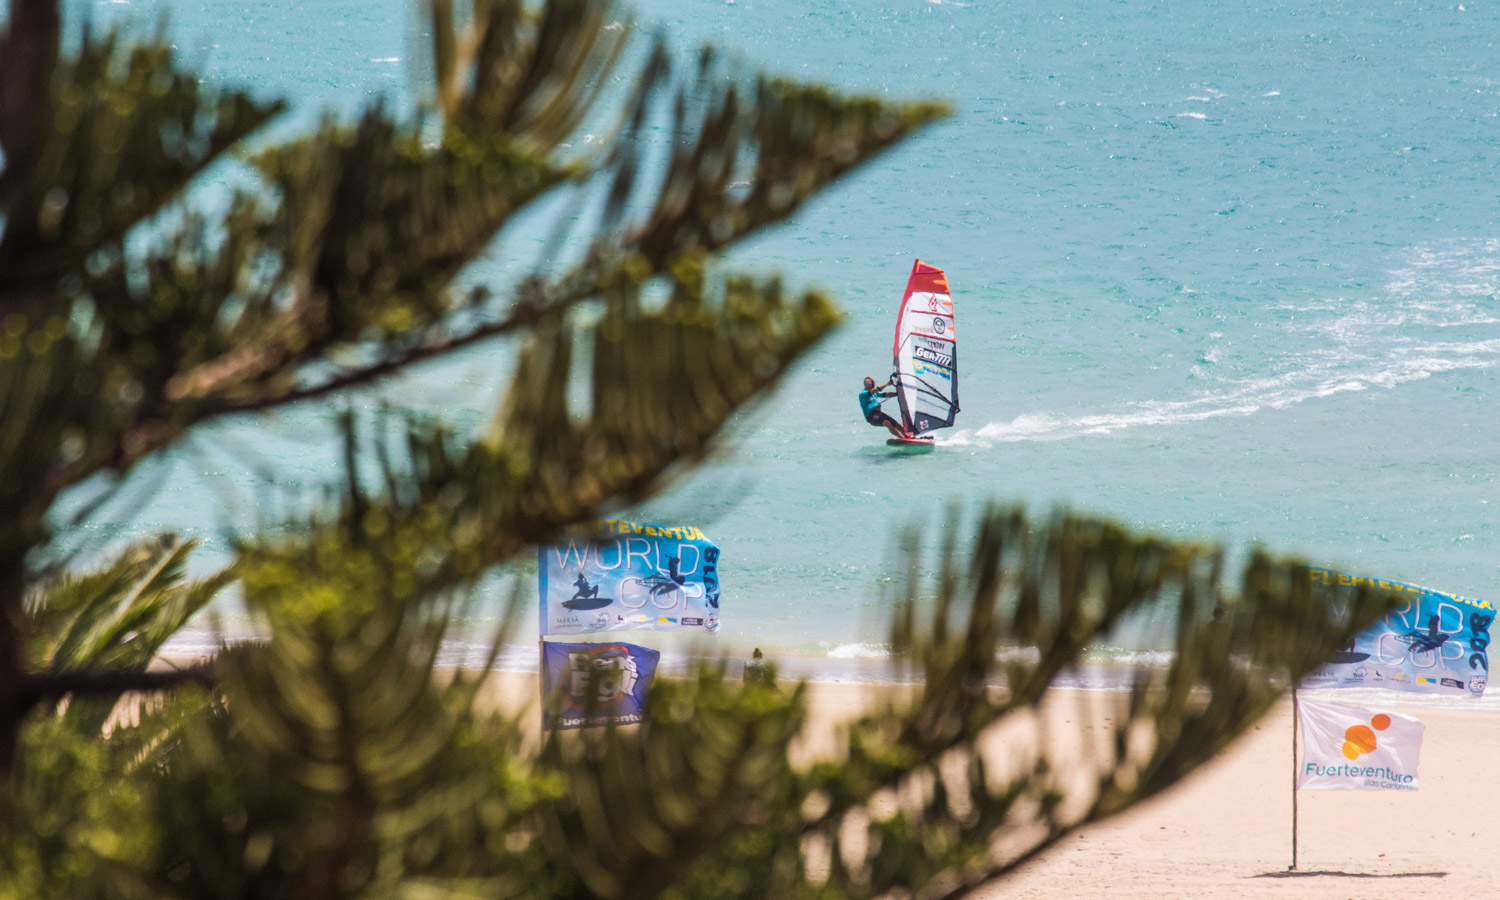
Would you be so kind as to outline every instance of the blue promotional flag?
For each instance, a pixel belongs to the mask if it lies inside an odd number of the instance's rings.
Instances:
[[[719,548],[693,526],[640,525],[619,520],[604,520],[572,531],[556,544],[539,548],[540,635],[592,633],[627,630],[718,632],[720,621]]]
[[[1406,601],[1395,606],[1377,625],[1362,634],[1324,666],[1304,679],[1301,686],[1311,689],[1356,687],[1480,696],[1487,685],[1489,631],[1496,612],[1489,601],[1461,597],[1405,583],[1346,575],[1323,569],[1311,569],[1314,581],[1354,589],[1361,586],[1400,593]]]
[[[661,657],[658,651],[626,643],[543,643],[542,685],[544,698],[543,723],[545,729],[571,729],[601,726],[611,723],[628,724],[643,722],[645,698]],[[594,693],[591,704],[589,693],[592,684]]]

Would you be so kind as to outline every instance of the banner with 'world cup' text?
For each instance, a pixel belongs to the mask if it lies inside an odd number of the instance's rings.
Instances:
[[[555,545],[539,547],[540,634],[547,635],[636,630],[717,632],[720,624],[719,548],[698,529],[690,526],[641,525],[611,518],[570,530]]]
[[[1400,582],[1351,576],[1317,568],[1309,570],[1314,581],[1353,591],[1363,587],[1399,593],[1403,600],[1373,627],[1364,632],[1326,664],[1303,679],[1301,686],[1308,689],[1373,688],[1480,697],[1487,686],[1488,662],[1487,651],[1495,610],[1489,601],[1466,598]]]

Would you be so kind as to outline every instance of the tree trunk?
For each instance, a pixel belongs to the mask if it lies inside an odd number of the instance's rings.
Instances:
[[[59,50],[60,16],[56,0],[9,0],[8,38],[0,45],[0,145],[6,157],[4,170],[0,175],[0,204],[4,201],[12,184],[25,181],[41,152],[51,129],[51,82],[57,65]]]
[[[21,724],[30,705],[25,698],[27,674],[24,667],[21,624],[25,586],[24,556],[11,551],[0,555],[0,774],[13,771]]]

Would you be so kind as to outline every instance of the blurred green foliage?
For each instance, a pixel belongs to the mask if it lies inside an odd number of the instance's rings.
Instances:
[[[207,87],[162,43],[91,32],[64,58],[56,0],[11,0],[0,56],[0,501],[0,856],[0,897],[876,897],[895,890],[954,897],[1011,869],[1073,828],[1165,789],[1240,733],[1288,686],[1374,620],[1387,599],[1363,593],[1338,609],[1298,564],[1254,553],[1238,585],[1225,585],[1221,553],[1063,514],[1036,524],[1014,509],[985,512],[971,548],[913,562],[891,640],[916,687],[904,703],[892,696],[826,739],[828,754],[808,754],[808,690],[732,684],[717,662],[654,684],[643,726],[538,736],[533,717],[486,701],[485,671],[436,672],[438,646],[481,576],[564,527],[650,494],[709,450],[728,418],[761,395],[840,319],[830,297],[724,267],[718,254],[746,236],[784,220],[821,188],[944,113],[940,102],[891,103],[771,78],[734,77],[709,50],[684,74],[661,45],[642,46],[602,0],[477,0],[461,14],[446,0],[430,5],[435,95],[419,115],[393,115],[382,106],[249,155],[259,179],[212,217],[181,202],[194,178],[281,111],[242,92]],[[413,409],[369,425],[344,417],[346,484],[305,518],[241,540],[230,568],[195,582],[185,576],[188,546],[169,539],[128,548],[91,572],[74,575],[47,522],[62,492],[85,481],[119,486],[138,463],[213,419],[328,398],[464,346],[516,340],[519,358],[490,430],[464,441]],[[1165,603],[1176,625],[1171,665],[1135,671],[1132,690],[1101,699],[1105,738],[1063,765],[1046,739],[1016,740],[1014,727],[1048,717],[1056,678],[1124,621]],[[529,277],[506,296],[453,286],[506,222],[542,193],[581,183],[603,186],[604,212],[578,262]],[[167,638],[232,582],[263,637],[183,672],[148,668]],[[567,142],[580,122],[603,111],[619,123],[595,153],[578,155]],[[659,161],[643,150],[643,128],[670,120],[672,149]],[[569,383],[588,381],[586,408],[570,405]]]

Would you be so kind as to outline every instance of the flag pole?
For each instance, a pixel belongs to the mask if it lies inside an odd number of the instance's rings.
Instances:
[[[1297,871],[1297,821],[1298,817],[1297,794],[1296,748],[1299,720],[1299,707],[1295,681],[1292,688],[1293,723],[1291,749],[1292,771],[1292,861],[1288,871]]]

